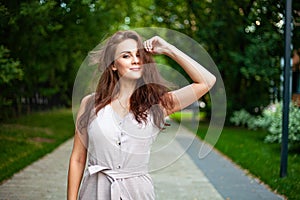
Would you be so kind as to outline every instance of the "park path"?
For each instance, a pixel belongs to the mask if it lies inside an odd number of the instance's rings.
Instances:
[[[248,176],[240,169],[220,154],[215,151],[211,151],[209,155],[202,159],[198,159],[198,153],[202,142],[186,129],[172,122],[172,126],[158,136],[157,142],[153,146],[150,169],[151,175],[154,181],[157,199],[162,200],[251,200],[278,200],[283,198],[273,193],[255,179]],[[68,163],[73,141],[72,139],[67,141],[52,152],[16,174],[10,179],[0,185],[0,200],[61,200],[66,199],[66,191]]]

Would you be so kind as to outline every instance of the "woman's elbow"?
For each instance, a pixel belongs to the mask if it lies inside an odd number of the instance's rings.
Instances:
[[[216,77],[214,75],[210,75],[212,76],[207,80],[207,87],[209,91],[215,84],[216,82]]]

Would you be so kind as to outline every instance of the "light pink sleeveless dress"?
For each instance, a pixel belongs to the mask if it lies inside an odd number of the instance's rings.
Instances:
[[[82,183],[79,195],[79,200],[151,200],[155,199],[154,188],[152,180],[148,173],[148,166],[151,146],[160,130],[154,124],[151,117],[149,115],[147,123],[139,124],[134,118],[134,116],[131,112],[122,118],[114,111],[110,104],[109,104],[100,110],[95,118],[90,124],[88,128],[88,163]]]

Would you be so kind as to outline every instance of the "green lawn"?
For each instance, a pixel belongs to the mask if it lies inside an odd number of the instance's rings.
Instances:
[[[8,121],[0,124],[0,175],[0,182],[10,177],[15,173],[39,158],[55,149],[60,144],[74,135],[74,124],[71,110],[61,109],[47,112],[40,112]]]
[[[249,172],[249,173],[258,178],[263,182],[268,185],[275,191],[293,200],[300,200],[300,157],[298,149],[291,149],[289,153],[288,164],[288,176],[284,178],[279,178],[280,164],[280,153],[281,149],[280,144],[273,144],[265,143],[264,139],[267,134],[267,132],[263,130],[251,131],[245,128],[231,127],[224,127],[221,135],[215,147],[221,152],[226,155],[236,163]],[[201,138],[203,139],[206,133],[208,127],[208,123],[201,122],[197,134]],[[191,126],[190,120],[187,120],[181,115],[182,123],[188,127]],[[173,118],[178,119],[180,116],[173,115]]]

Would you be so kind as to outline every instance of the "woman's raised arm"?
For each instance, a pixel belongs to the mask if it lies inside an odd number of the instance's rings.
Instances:
[[[145,50],[151,53],[156,54],[163,54],[169,57],[178,63],[189,76],[193,81],[193,83],[189,85],[169,93],[173,96],[174,102],[174,106],[171,110],[167,110],[167,115],[180,110],[188,106],[196,101],[211,89],[215,83],[216,77],[197,62],[190,57],[174,46],[170,44],[158,36],[154,36],[144,42]]]

